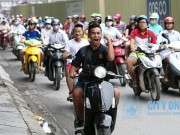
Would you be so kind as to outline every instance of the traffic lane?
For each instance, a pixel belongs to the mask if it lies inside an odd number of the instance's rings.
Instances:
[[[142,94],[139,100],[133,96],[133,92],[131,88],[127,87],[123,87],[119,86],[118,80],[111,80],[111,82],[118,86],[121,92],[121,96],[120,103],[118,107],[117,120],[115,129],[112,135],[123,134],[133,135],[136,134],[143,134],[147,135],[152,134],[169,134],[170,132],[175,134],[178,133],[178,126],[179,122],[178,115],[171,116],[169,115],[159,115],[147,114],[152,111],[148,109],[148,101],[151,100],[150,93],[142,93]],[[14,57],[10,52],[6,52],[3,56],[10,66],[6,68],[11,76],[12,79],[19,88],[22,88],[19,90],[32,89],[36,89],[38,93],[38,97],[41,101],[53,115],[57,120],[60,125],[66,130],[69,135],[74,134],[74,129],[73,125],[74,121],[73,111],[73,107],[72,103],[66,101],[67,95],[68,97],[68,92],[66,84],[65,79],[62,80],[61,87],[60,91],[55,91],[51,82],[45,77],[43,72],[37,74],[35,82],[30,82],[28,78],[24,73],[19,71],[21,66],[20,62],[16,61]],[[179,100],[179,95],[178,90],[171,90],[166,93],[161,93],[161,100],[168,102],[168,101],[172,101]],[[134,106],[136,108],[137,114],[133,114],[132,110]],[[127,111],[126,108],[128,106],[132,107]],[[162,106],[159,110],[162,111]],[[139,107],[139,112],[138,110]]]
[[[179,132],[177,126],[180,121],[179,117],[180,115],[180,108],[180,104],[179,100],[180,96],[178,90],[173,90],[171,89],[167,92],[161,92],[161,98],[160,102],[154,103],[148,101],[151,101],[150,93],[142,93],[140,97],[141,98],[136,98],[133,94],[133,92],[131,88],[124,88],[120,87],[121,94],[121,98],[118,110],[117,120],[117,124],[114,132],[112,133],[115,135],[119,134],[136,135],[149,135],[153,134],[157,135],[164,135],[162,134],[168,135],[171,133],[177,134]],[[173,109],[174,108],[169,107],[169,103],[173,103],[171,102],[176,102],[178,105],[177,110]],[[164,105],[163,107],[163,103],[164,101]],[[175,113],[177,114],[172,114]]]

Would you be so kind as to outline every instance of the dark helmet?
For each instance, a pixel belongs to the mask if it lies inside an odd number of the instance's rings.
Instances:
[[[148,25],[149,20],[148,22],[148,20],[147,16],[143,15],[140,15],[137,20],[138,24],[140,20],[145,19]]]
[[[112,16],[109,15],[105,17],[105,22],[107,22],[109,20],[113,21],[113,20]]]
[[[60,21],[57,19],[53,19],[51,23],[51,25],[57,24],[55,25],[60,25]]]
[[[137,21],[137,17],[134,15],[133,15],[128,19],[131,19],[135,21],[136,23]]]

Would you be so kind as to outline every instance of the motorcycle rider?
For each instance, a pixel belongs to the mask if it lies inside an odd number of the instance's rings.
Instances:
[[[140,54],[142,53],[136,53],[137,46],[142,44],[146,44],[145,45],[149,43],[156,44],[156,37],[154,33],[150,30],[147,29],[148,25],[148,20],[147,16],[143,15],[140,15],[137,20],[138,25],[138,29],[135,29],[131,32],[130,37],[130,52],[131,52],[128,58],[127,59],[127,68],[128,72],[131,77],[132,81],[132,86],[135,92],[136,90],[137,92],[138,88],[137,81],[135,77],[132,68],[133,70],[133,65],[134,67],[137,63],[137,59],[142,56],[145,56]]]
[[[148,26],[148,29],[154,32],[156,36],[161,32],[163,31],[163,30],[162,26],[158,24],[159,16],[157,13],[152,13],[150,17],[148,18],[150,18],[150,22]]]
[[[72,65],[70,69],[70,75],[71,77],[75,77],[76,75],[76,68],[81,66],[80,65],[82,64],[82,72],[80,73],[85,73],[87,76],[93,72],[95,67],[100,65],[106,68],[107,62],[109,61],[113,61],[114,59],[114,50],[112,45],[110,36],[109,35],[105,35],[105,37],[109,45],[108,48],[100,44],[100,43],[102,36],[102,31],[100,25],[96,23],[93,22],[89,24],[88,32],[88,36],[90,40],[90,45],[83,47],[76,53],[76,57],[75,58],[72,62]],[[79,128],[83,126],[83,120],[84,116],[83,115],[83,105],[84,107],[83,99],[84,101],[83,96],[84,82],[88,80],[88,78],[83,78],[81,75],[76,85],[74,86],[73,91],[73,101],[75,109],[75,111],[77,115],[78,126]],[[118,105],[120,94],[118,88],[114,88],[116,102],[116,106]],[[94,79],[91,76],[90,80]]]
[[[18,32],[19,34],[23,34],[26,30],[24,26],[23,26],[18,18],[16,18],[13,22],[12,26],[11,24],[11,29],[10,33],[16,33]],[[9,40],[12,41],[12,39],[13,35],[11,34],[9,36]]]
[[[68,38],[70,34],[69,30],[70,32],[70,25],[73,25],[71,24],[72,22],[72,16],[68,16],[67,19],[66,23],[64,25],[64,29],[66,33],[68,36]]]
[[[45,45],[47,45],[48,41],[48,34],[52,29],[51,24],[52,20],[51,19],[47,19],[45,22],[45,28],[41,30],[41,33],[44,46]]]
[[[57,19],[53,19],[51,23],[51,25],[53,29],[48,33],[47,40],[47,44],[62,43],[66,44],[68,40],[68,37],[66,33],[64,32],[66,31],[61,30],[60,27],[60,21]],[[44,54],[45,52],[44,62],[43,66],[46,66],[45,72],[45,76],[47,76],[49,70],[48,67],[49,67],[48,64],[49,57],[47,55],[47,49],[46,47]]]
[[[73,23],[71,23],[69,31],[70,33],[70,39],[73,38],[73,29],[76,24],[80,24],[83,25],[83,23],[79,21],[79,15],[73,15]],[[83,28],[84,30],[84,27]]]
[[[36,26],[38,22],[36,18],[32,18],[28,23],[28,30],[23,33],[23,38],[21,42],[24,42],[24,40],[36,39],[37,40],[42,40],[40,32],[36,29]],[[20,58],[22,65],[22,70],[23,70],[25,66],[24,62],[24,58],[25,52],[27,47],[25,47],[20,53]],[[44,55],[41,49],[38,50],[41,52],[41,60],[43,59],[43,55]]]
[[[86,16],[84,15],[83,14],[80,18],[80,20],[83,24],[83,28],[85,29],[88,25],[89,24],[86,20]]]
[[[116,13],[114,17],[115,23],[114,21],[113,27],[117,28],[121,34],[125,34],[126,27],[126,23],[122,21],[121,20],[122,16],[120,15],[122,14]]]
[[[75,32],[73,32],[74,34],[74,38],[68,41],[65,47],[65,51],[63,55],[65,60],[68,56],[69,55],[75,56],[75,55],[81,47],[85,46],[89,44],[89,42],[83,38],[82,39],[83,31],[83,26],[80,24],[76,24],[73,31]],[[73,59],[67,59],[66,74],[66,80],[69,91],[69,95],[68,99],[71,99],[72,98],[72,94],[71,91],[73,87],[73,82],[69,75],[69,70],[71,66],[72,60]]]
[[[132,15],[129,19],[129,25],[126,26],[125,36],[128,40],[130,38],[130,34],[132,30],[138,28],[136,23],[137,21],[137,17],[134,15]],[[130,52],[129,53],[130,48],[129,50],[130,44],[128,43],[126,44],[125,45],[125,49],[126,59],[128,57]]]
[[[165,29],[157,36],[157,41],[160,45],[160,43],[166,41],[166,43],[168,43],[167,40],[167,38],[166,40],[163,36],[162,38],[162,33],[166,34],[166,36],[167,34],[170,41],[170,43],[176,41],[180,41],[180,34],[179,32],[174,30],[174,22],[175,22],[173,17],[166,17],[164,20],[164,25]],[[169,81],[170,67],[168,60],[168,55],[164,58],[163,59],[163,62],[167,63],[165,72],[165,76],[163,81],[166,83],[170,82]],[[169,54],[170,54],[170,51],[169,50],[165,50],[160,53],[160,54],[163,58],[164,56],[164,55]]]

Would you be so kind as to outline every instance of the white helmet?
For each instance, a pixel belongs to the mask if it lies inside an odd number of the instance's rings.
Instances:
[[[52,20],[51,19],[47,19],[45,22],[45,24],[51,24]]]

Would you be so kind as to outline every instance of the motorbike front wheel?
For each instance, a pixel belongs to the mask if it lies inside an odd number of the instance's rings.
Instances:
[[[36,63],[32,61],[30,61],[29,64],[29,77],[33,83],[34,79],[35,81],[36,69]]]
[[[59,90],[60,86],[61,76],[61,67],[55,67],[55,76],[54,80],[55,90]]]
[[[118,69],[118,74],[123,76],[124,77],[120,78],[119,79],[121,86],[126,86],[126,84],[124,76],[126,74],[125,69],[125,64],[124,63],[120,63],[119,65],[118,63],[117,71]]]
[[[6,42],[4,40],[2,43],[3,50],[5,50],[6,46]]]
[[[21,50],[16,50],[18,51],[17,54],[17,60],[20,60],[20,54]]]
[[[97,127],[97,131],[96,135],[111,135],[111,128],[109,127],[99,127],[98,129]]]
[[[151,83],[152,87],[150,91],[151,95],[153,101],[159,101],[160,97],[161,84],[160,81],[159,76],[152,75],[151,78]]]

